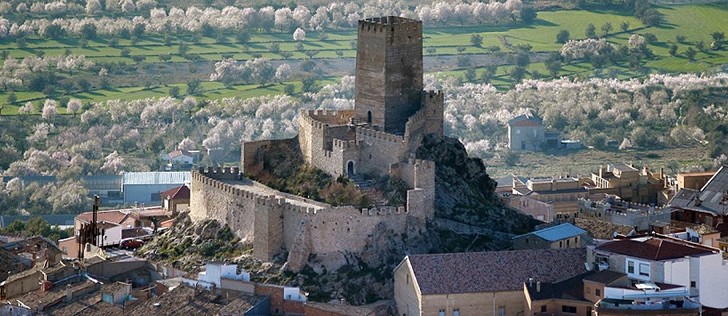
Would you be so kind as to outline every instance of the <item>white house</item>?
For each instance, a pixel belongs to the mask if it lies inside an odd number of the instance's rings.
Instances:
[[[250,282],[250,273],[243,270],[238,273],[236,264],[228,264],[211,262],[206,264],[205,271],[203,271],[198,274],[198,281],[204,284],[214,284],[217,288],[221,288],[221,279],[224,278],[234,280]]]
[[[614,240],[595,247],[589,247],[587,259],[591,267],[601,270],[605,269],[626,274],[636,289],[629,290],[624,288],[604,289],[605,299],[632,299],[642,297],[655,297],[657,292],[664,297],[681,296],[698,297],[699,302],[708,307],[717,308],[728,308],[728,292],[725,287],[728,282],[728,264],[723,258],[719,249],[663,235],[655,234],[647,236],[637,236]]]
[[[196,150],[190,150],[178,149],[168,153],[161,154],[160,159],[166,162],[167,170],[177,170],[182,168],[189,167],[193,165],[198,163],[200,158],[200,151]]]

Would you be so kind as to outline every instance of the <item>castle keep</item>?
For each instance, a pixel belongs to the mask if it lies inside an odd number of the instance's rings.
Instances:
[[[268,261],[280,254],[288,252],[287,263],[289,269],[297,271],[305,265],[310,255],[316,254],[330,270],[345,264],[345,254],[359,254],[383,234],[398,235],[402,234],[415,235],[424,230],[426,221],[434,216],[435,167],[433,162],[415,159],[415,153],[425,135],[432,134],[441,137],[443,133],[443,96],[441,92],[423,91],[422,48],[422,22],[414,20],[390,16],[359,21],[356,72],[356,92],[355,109],[339,111],[306,111],[300,114],[300,127],[297,139],[255,141],[243,143],[241,163],[242,171],[237,168],[201,169],[192,173],[190,215],[194,221],[215,219],[230,226],[240,238],[253,242],[253,256]],[[356,177],[360,174],[395,176],[407,184],[406,205],[398,207],[380,206],[359,209],[353,206],[333,206],[277,191],[244,177],[243,172],[253,175],[262,168],[261,154],[278,146],[298,145],[306,164],[324,171],[333,176]]]

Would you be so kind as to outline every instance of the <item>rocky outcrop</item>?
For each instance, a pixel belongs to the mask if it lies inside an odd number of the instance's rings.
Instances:
[[[182,212],[176,218],[173,226],[153,239],[138,250],[138,255],[151,260],[165,262],[178,269],[190,272],[194,272],[206,262],[212,260],[229,261],[236,256],[251,248],[250,244],[241,242],[227,225],[222,225],[216,220],[210,220],[194,223],[187,212]]]
[[[497,231],[515,233],[520,233],[530,231],[536,223],[529,217],[502,204],[495,193],[496,183],[486,172],[486,168],[481,159],[469,157],[463,144],[457,139],[445,137],[441,138],[426,136],[417,152],[417,158],[431,160],[436,163],[436,185],[435,216],[486,228]]]

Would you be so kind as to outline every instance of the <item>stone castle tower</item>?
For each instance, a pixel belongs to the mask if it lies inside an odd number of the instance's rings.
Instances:
[[[386,132],[400,135],[404,132],[406,120],[419,110],[423,83],[422,38],[422,22],[401,17],[389,16],[358,21],[358,44],[356,64],[356,82],[355,107],[357,120],[381,127]]]
[[[438,91],[423,91],[422,25],[420,21],[390,16],[359,21],[356,73],[356,92],[355,109],[335,111],[315,110],[303,111],[300,116],[299,134],[296,138],[245,142],[242,147],[241,169],[194,170],[191,185],[190,217],[195,221],[214,219],[229,225],[241,240],[253,241],[253,256],[266,261],[287,252],[287,268],[296,272],[305,265],[311,254],[315,254],[329,269],[336,269],[347,262],[344,254],[360,254],[377,242],[373,239],[419,234],[426,229],[426,222],[434,217],[435,199],[435,162],[416,159],[416,153],[425,135],[443,136],[444,95]],[[401,180],[407,185],[406,204],[396,206],[375,204],[363,209],[352,205],[334,206],[278,191],[246,178],[245,174],[254,176],[265,168],[266,154],[297,147],[300,151],[306,164],[336,177],[348,177],[355,180],[362,175],[387,176]]]

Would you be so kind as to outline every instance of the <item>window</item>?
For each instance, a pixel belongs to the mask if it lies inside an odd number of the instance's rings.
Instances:
[[[505,316],[505,308],[504,306],[500,306],[498,309],[498,316]]]
[[[570,240],[567,239],[566,242],[566,246],[569,247],[570,245]]]
[[[568,306],[564,305],[563,307],[562,305],[562,312],[565,313],[574,313],[574,315],[577,311],[576,307],[572,306]]]
[[[444,309],[440,309],[439,312],[439,316],[445,316],[445,311]]]
[[[455,308],[454,310],[453,308],[453,316],[460,316],[460,312],[459,308]]]
[[[634,274],[634,264],[636,264],[632,261],[628,261],[627,264],[627,270],[628,274]]]
[[[645,263],[640,263],[639,266],[639,273],[641,276],[645,276],[649,277],[649,264]]]
[[[543,313],[547,312],[547,305],[543,305],[540,307],[540,311]]]
[[[595,295],[598,297],[602,296],[601,295],[601,289],[596,289],[595,291]]]
[[[406,284],[409,284],[409,281],[410,277],[408,273],[406,276]]]
[[[690,281],[690,287],[692,288],[696,288],[696,281]]]
[[[592,314],[592,308],[591,306],[587,306],[586,309],[586,314],[584,315],[588,316],[591,316]]]

